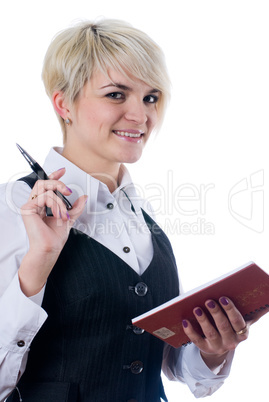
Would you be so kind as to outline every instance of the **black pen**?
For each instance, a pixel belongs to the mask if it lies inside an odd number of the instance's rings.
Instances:
[[[34,173],[37,175],[38,179],[45,180],[49,180],[48,176],[41,166],[24,150],[20,145],[16,144],[21,153],[27,161],[29,164]],[[64,202],[67,209],[68,210],[72,209],[72,205],[71,204],[63,194],[57,190],[53,192]]]

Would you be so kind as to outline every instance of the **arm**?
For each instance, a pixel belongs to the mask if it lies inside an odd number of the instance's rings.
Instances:
[[[70,195],[71,190],[66,187],[64,183],[58,181],[65,172],[64,168],[50,175],[50,180],[38,180],[35,185],[27,202],[21,209],[21,213],[23,221],[29,241],[29,249],[27,253],[23,258],[18,272],[21,289],[26,296],[30,297],[38,293],[43,288],[52,269],[68,237],[70,229],[75,221],[83,211],[87,197],[83,196],[78,199],[71,210],[67,212],[65,204],[54,192],[56,189],[65,195]],[[52,211],[54,217],[47,217],[45,211],[45,207],[49,207]]]
[[[19,279],[16,273],[13,279],[0,299],[0,387],[0,399],[1,401],[12,391],[24,370],[26,363],[30,344],[42,325],[46,319],[47,315],[41,307],[23,294],[20,288]]]
[[[16,182],[9,186],[3,185],[0,186],[0,221],[1,225],[0,238],[0,318],[0,399],[1,401],[11,392],[23,371],[27,358],[28,348],[33,338],[45,320],[47,315],[40,306],[42,302],[42,293],[32,299],[26,297],[21,290],[17,272],[23,255],[27,253],[28,247],[28,240],[19,211],[21,205],[28,196],[30,190],[26,184]],[[19,341],[24,342],[24,346],[17,346]]]
[[[232,362],[234,353],[230,352],[227,356],[225,361],[216,370],[211,371],[202,359],[199,349],[194,344],[190,344],[184,347],[176,349],[167,344],[164,346],[163,364],[162,368],[166,377],[171,381],[179,381],[185,383],[196,398],[206,397],[211,395],[219,389],[224,383],[230,372]]]
[[[53,180],[43,182],[39,181],[32,191],[28,201],[21,209],[21,216],[11,211],[5,202],[5,195],[2,202],[5,212],[6,232],[2,226],[3,249],[0,255],[0,271],[1,275],[0,296],[0,400],[4,399],[13,389],[25,369],[29,347],[34,337],[46,319],[47,315],[39,305],[42,300],[42,293],[39,302],[35,302],[43,288],[49,274],[67,238],[72,224],[81,213],[85,204],[85,197],[81,197],[74,205],[69,217],[59,198],[51,191],[57,188],[66,195],[68,191],[58,179],[63,175],[64,171],[59,171],[50,176]],[[45,216],[45,205],[52,208],[54,216],[49,218]],[[8,249],[7,253],[3,250],[6,243]],[[32,199],[33,194],[38,196]],[[7,220],[7,216],[13,217]]]
[[[246,324],[243,318],[230,299],[222,297],[219,304],[213,300],[209,300],[204,304],[212,316],[215,323],[215,326],[209,321],[203,309],[199,307],[194,309],[194,314],[204,333],[205,337],[200,336],[192,327],[190,322],[184,320],[183,325],[184,331],[192,342],[192,344],[177,350],[165,344],[163,364],[163,370],[168,379],[185,382],[196,397],[204,397],[212,394],[222,385],[229,374],[235,350],[239,343],[247,339],[249,331],[249,326],[255,322],[262,316],[268,312],[268,309],[263,311],[255,317],[255,320],[251,321]]]

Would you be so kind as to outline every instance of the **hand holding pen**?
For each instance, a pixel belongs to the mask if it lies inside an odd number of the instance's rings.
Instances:
[[[76,220],[84,210],[87,199],[85,195],[78,198],[72,206],[66,198],[71,192],[65,184],[60,181],[65,172],[64,168],[57,171],[48,176],[38,164],[23,149],[18,147],[20,150],[38,177],[38,179],[33,188],[30,196],[26,202],[21,208],[21,214],[29,241],[29,249],[22,261],[18,272],[21,288],[24,294],[28,297],[32,296],[40,291],[46,282],[48,277],[56,262],[68,238],[70,229]],[[51,209],[53,217],[48,216],[45,212],[47,208]]]
[[[49,180],[48,176],[41,166],[18,144],[16,144],[21,153],[27,161],[29,164],[34,173],[37,175],[38,179],[43,180]],[[68,200],[62,193],[57,190],[53,191],[64,203],[67,209],[68,210],[72,209],[72,205],[71,204]]]

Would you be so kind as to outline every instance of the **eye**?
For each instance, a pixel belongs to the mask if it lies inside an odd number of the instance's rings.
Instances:
[[[124,94],[120,92],[113,92],[108,94],[105,96],[111,99],[121,100],[124,99]]]
[[[150,103],[157,103],[159,99],[159,97],[155,95],[150,95],[152,94],[145,96],[143,100],[145,101],[143,102]]]

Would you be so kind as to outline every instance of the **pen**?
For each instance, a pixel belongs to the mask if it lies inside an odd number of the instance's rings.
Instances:
[[[34,173],[37,175],[38,179],[45,180],[49,180],[48,176],[41,166],[18,144],[16,144],[21,153],[22,154],[29,164]],[[57,190],[53,192],[60,198],[61,198],[65,205],[67,209],[68,210],[72,209],[72,205],[71,204],[63,194]]]

